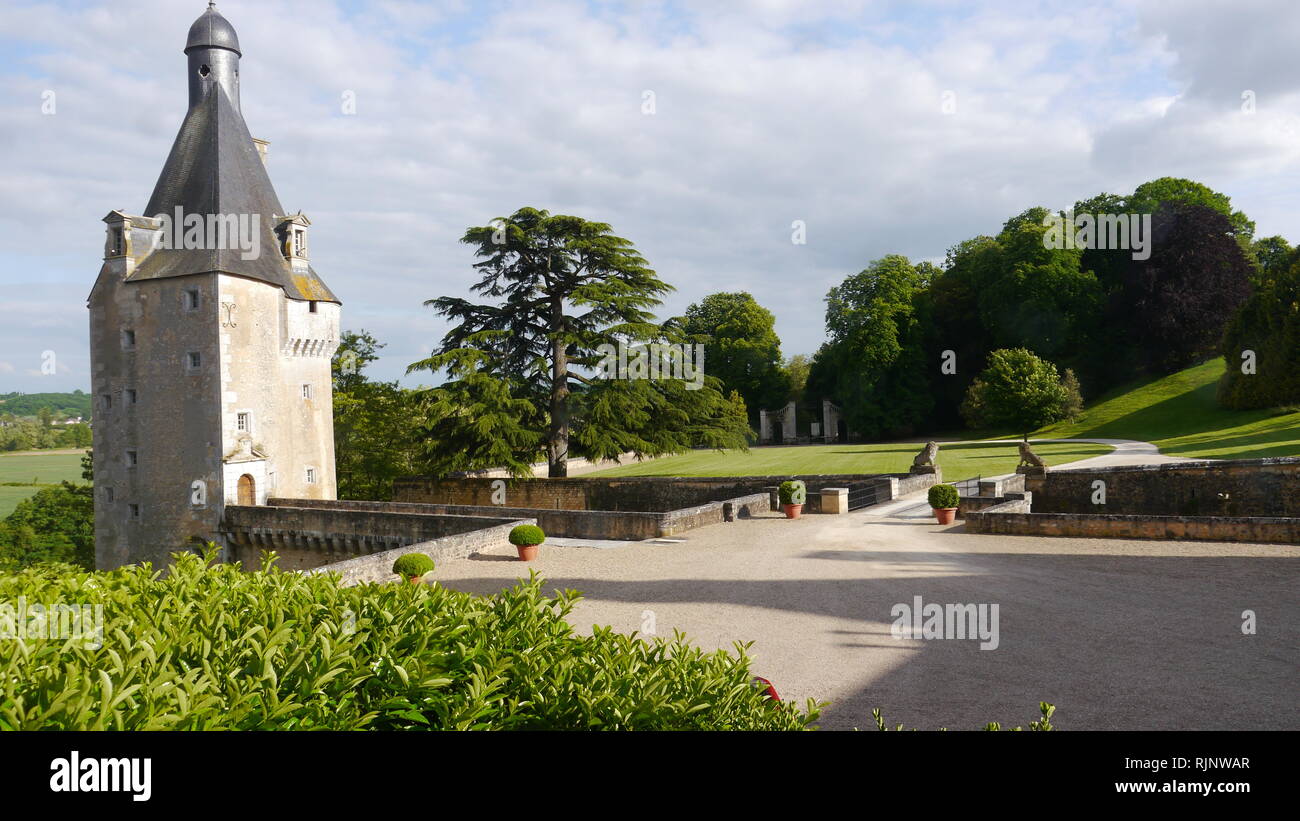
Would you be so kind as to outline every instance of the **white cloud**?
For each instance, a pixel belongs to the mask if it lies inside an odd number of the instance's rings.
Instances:
[[[473,279],[469,250],[456,242],[466,228],[528,204],[602,220],[636,243],[664,279],[678,287],[663,316],[717,289],[748,289],[776,313],[787,353],[811,352],[822,339],[823,296],[829,287],[887,252],[934,259],[961,239],[996,230],[1006,218],[1034,204],[1061,207],[1104,190],[1120,192],[1165,173],[1191,176],[1226,192],[1270,233],[1285,232],[1298,195],[1278,183],[1279,172],[1294,172],[1299,83],[1284,75],[1300,13],[1276,3],[1260,27],[1209,9],[1190,14],[1154,2],[1136,14],[1120,3],[985,7],[939,2],[916,6],[763,0],[715,7],[642,2],[592,8],[586,3],[428,4],[385,0],[358,14],[327,2],[226,0],[219,5],[241,37],[244,114],[254,135],[271,140],[270,171],[283,204],[313,218],[313,264],[344,302],[345,326],[368,329],[388,343],[380,374],[392,379],[434,345],[445,329],[420,302],[441,294],[464,294]],[[85,350],[84,298],[99,266],[104,212],[143,209],[186,107],[183,44],[190,17],[173,3],[151,0],[122,15],[113,7],[19,6],[0,18],[0,38],[27,40],[29,61],[0,63],[0,242],[25,254],[0,266],[0,350]],[[1255,119],[1243,118],[1231,90],[1250,80],[1260,97]],[[40,92],[57,91],[58,115],[40,115]],[[808,245],[790,245],[790,222],[807,221]],[[88,387],[85,359],[68,356],[79,387]],[[1241,37],[1219,45],[1197,25],[1217,14],[1206,29]],[[357,115],[339,112],[342,91],[356,92]],[[656,92],[656,114],[640,113],[645,89]],[[956,113],[941,111],[944,91],[955,92]]]

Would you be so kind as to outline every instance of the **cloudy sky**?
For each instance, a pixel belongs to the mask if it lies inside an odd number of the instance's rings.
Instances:
[[[1300,35],[1300,5],[1292,2],[868,2],[805,0],[426,2],[399,0],[223,0],[217,6],[240,33],[243,113],[254,135],[271,141],[270,172],[284,206],[312,218],[312,263],[344,303],[344,327],[369,330],[388,344],[375,375],[397,379],[446,329],[422,301],[444,294],[467,295],[473,257],[457,240],[466,229],[528,205],[603,221],[636,244],[663,279],[677,287],[660,316],[675,314],[711,291],[748,290],[775,313],[786,354],[811,353],[822,340],[826,289],[888,252],[939,261],[947,248],[1037,204],[1059,209],[1098,192],[1127,193],[1144,180],[1167,175],[1191,177],[1225,193],[1257,223],[1257,234],[1300,238],[1300,67],[1292,56]],[[185,36],[203,1],[5,2],[0,10],[0,392],[89,389],[86,299],[101,262],[105,213],[143,210],[186,109]],[[40,373],[44,352],[56,353],[57,374]],[[794,221],[806,224],[806,245],[791,242]],[[350,92],[356,114],[342,110]]]

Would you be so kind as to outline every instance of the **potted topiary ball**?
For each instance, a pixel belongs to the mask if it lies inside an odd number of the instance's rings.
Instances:
[[[435,564],[429,556],[421,553],[410,553],[399,557],[395,562],[392,569],[395,574],[416,584],[421,583],[425,575],[434,570]]]
[[[806,485],[800,480],[790,480],[782,483],[779,488],[779,500],[787,518],[796,519],[800,517],[801,511],[806,499]]]
[[[516,546],[520,561],[531,561],[537,558],[539,545],[544,542],[545,535],[542,529],[535,525],[523,524],[513,528],[509,535],[510,542]]]
[[[937,484],[930,487],[928,494],[928,500],[939,524],[951,524],[954,520],[959,504],[959,493],[955,486],[947,484]]]

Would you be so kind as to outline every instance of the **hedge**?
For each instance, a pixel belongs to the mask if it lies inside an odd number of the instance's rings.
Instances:
[[[264,570],[244,572],[235,564],[217,564],[211,551],[206,557],[179,554],[165,575],[146,564],[101,573],[45,565],[0,576],[0,621],[8,608],[10,635],[20,626],[12,617],[16,602],[102,605],[103,642],[35,636],[5,641],[0,663],[0,728],[65,730],[252,729],[687,729],[794,730],[810,728],[823,706],[810,700],[804,708],[774,701],[752,688],[746,645],[736,644],[736,652],[703,652],[678,635],[648,640],[597,627],[591,637],[576,636],[566,619],[579,595],[567,590],[548,598],[537,575],[500,594],[481,597],[433,585],[377,584],[341,587],[337,575],[307,575],[276,570],[273,555],[264,556]]]

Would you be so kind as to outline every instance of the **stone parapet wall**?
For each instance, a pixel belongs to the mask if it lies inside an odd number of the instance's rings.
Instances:
[[[507,544],[510,530],[520,524],[537,524],[534,520],[523,519],[386,551],[327,564],[307,571],[311,573],[338,573],[341,577],[341,583],[346,586],[369,582],[394,582],[399,580],[392,572],[392,564],[403,554],[418,552],[430,556],[436,565],[442,561],[466,557],[492,547]]]
[[[321,500],[280,500],[280,506],[226,506],[223,526],[233,558],[249,568],[259,567],[262,550],[274,550],[280,557],[278,566],[287,570],[299,570],[421,543],[457,536],[500,525],[517,523],[517,519],[500,515],[492,517],[414,513],[336,507],[340,503]]]

